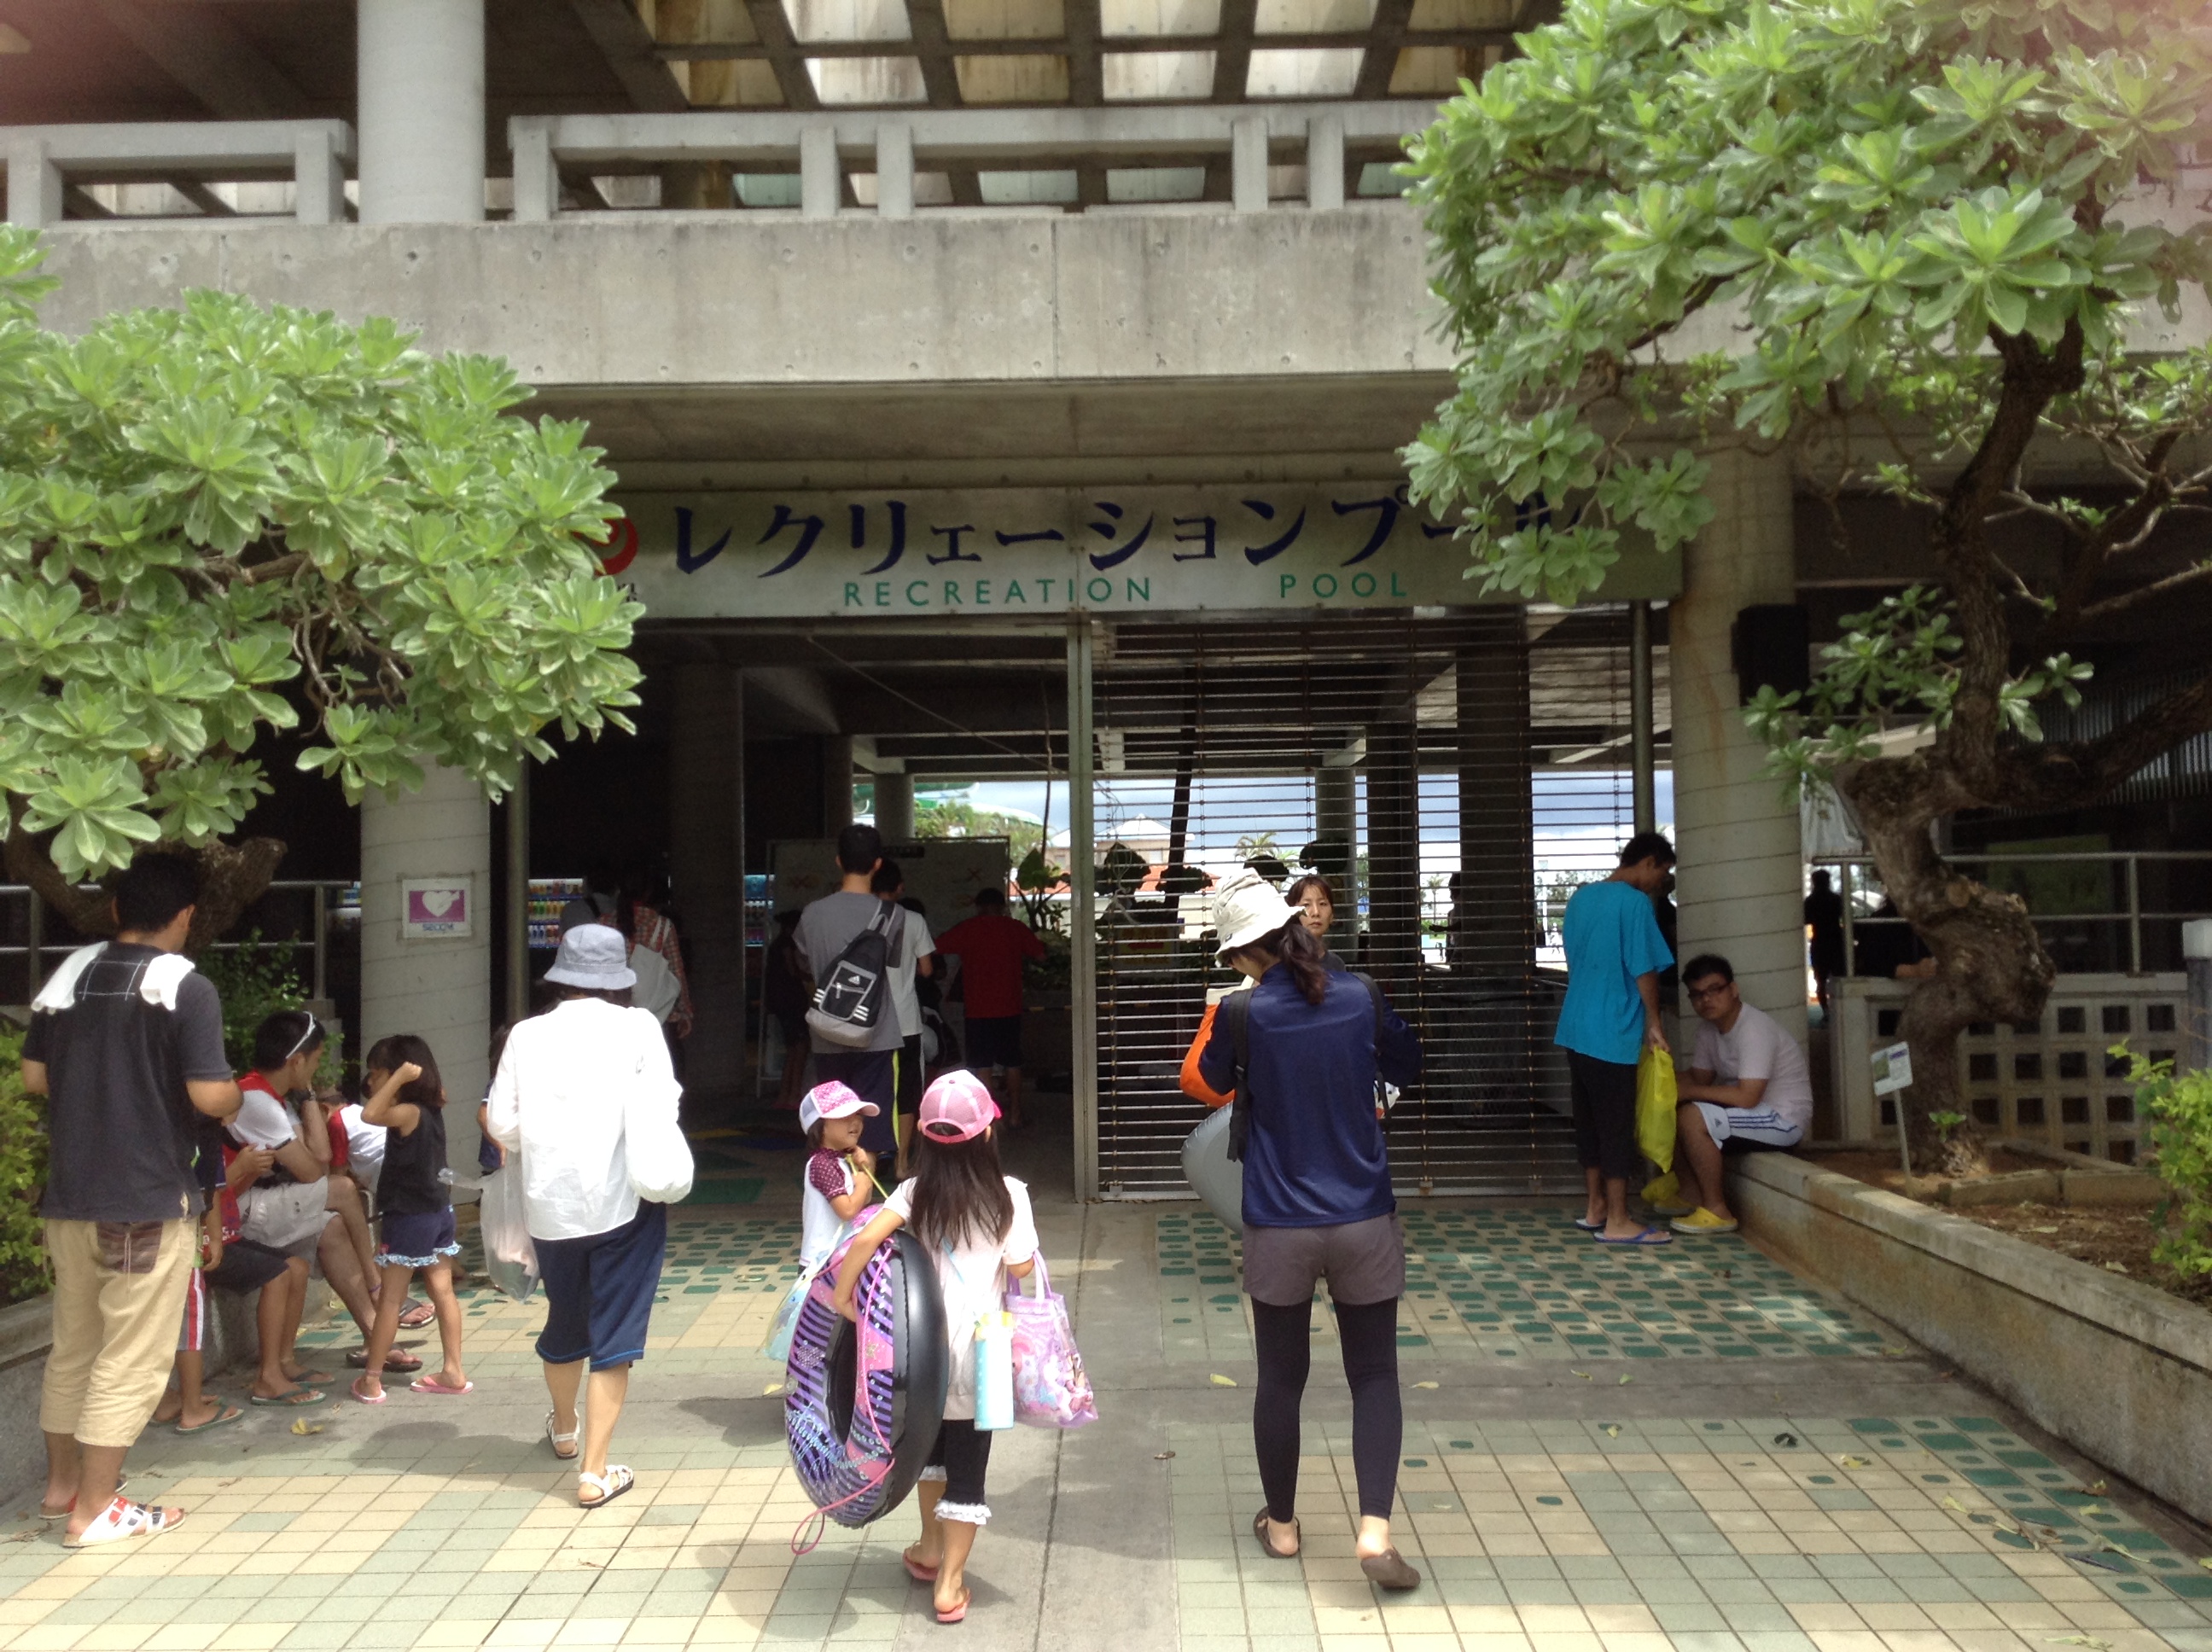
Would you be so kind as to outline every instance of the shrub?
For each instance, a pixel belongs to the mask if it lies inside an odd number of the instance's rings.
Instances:
[[[2136,1092],[2138,1114],[2147,1128],[2151,1166],[2168,1187],[2169,1198],[2156,1214],[2165,1231],[2154,1254],[2154,1260],[2187,1281],[2212,1275],[2212,1070],[2176,1074],[2171,1061],[2154,1063],[2119,1046],[2112,1053],[2127,1056]]]
[[[9,1027],[0,1030],[0,1303],[15,1303],[49,1290],[51,1280],[37,1202],[46,1178],[47,1139],[44,1101],[26,1092],[20,1076],[23,1033]]]
[[[209,950],[196,962],[198,969],[217,990],[222,1001],[226,1054],[234,1070],[242,1072],[253,1067],[253,1037],[261,1023],[272,1014],[302,1007],[307,1002],[304,985],[292,963],[293,951],[290,944],[265,943],[256,929],[236,949]]]

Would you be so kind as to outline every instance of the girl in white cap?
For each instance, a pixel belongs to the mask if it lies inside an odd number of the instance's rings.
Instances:
[[[986,1085],[970,1072],[953,1071],[933,1081],[921,1099],[914,1146],[915,1170],[854,1239],[838,1272],[834,1299],[839,1312],[857,1322],[854,1290],[869,1259],[900,1226],[910,1226],[930,1254],[943,1291],[951,1370],[941,1432],[916,1491],[921,1519],[921,1538],[902,1556],[911,1576],[934,1585],[933,1604],[939,1624],[962,1622],[970,1602],[963,1572],[980,1527],[991,1519],[984,1490],[991,1435],[975,1427],[975,1327],[983,1315],[1000,1309],[1007,1279],[1026,1278],[1034,1267],[1038,1241],[1026,1185],[1001,1171],[993,1127],[1000,1112]]]

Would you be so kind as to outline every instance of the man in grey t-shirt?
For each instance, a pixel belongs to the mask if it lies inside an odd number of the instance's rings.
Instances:
[[[1727,1205],[1723,1173],[1723,1153],[1786,1150],[1797,1145],[1810,1126],[1814,1097],[1803,1052],[1769,1014],[1742,1001],[1728,959],[1710,953],[1692,959],[1682,968],[1682,987],[1699,1021],[1689,1068],[1679,1080],[1675,1166],[1683,1202],[1668,1209],[1674,1230],[1689,1235],[1733,1231],[1739,1225]]]
[[[840,890],[811,903],[804,910],[795,938],[810,975],[817,982],[827,979],[834,963],[853,939],[888,909],[893,914],[886,938],[887,963],[895,969],[903,963],[904,912],[872,892],[872,881],[883,859],[882,837],[872,826],[858,823],[846,827],[837,839],[836,859],[841,874]],[[861,1145],[881,1157],[896,1154],[893,1121],[896,1085],[895,1058],[903,1042],[886,983],[885,1014],[876,1023],[866,1048],[856,1050],[830,1044],[817,1034],[811,1039],[817,1082],[842,1081],[878,1110],[864,1120]]]

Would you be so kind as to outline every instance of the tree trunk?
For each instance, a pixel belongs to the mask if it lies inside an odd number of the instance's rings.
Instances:
[[[226,934],[270,884],[287,848],[282,841],[258,836],[235,844],[216,841],[197,850],[174,844],[152,846],[142,853],[173,853],[195,864],[200,878],[199,899],[184,950],[196,958],[207,944]],[[61,872],[50,856],[47,835],[34,835],[18,829],[9,834],[3,858],[9,878],[28,885],[49,908],[59,913],[80,934],[110,937],[116,930],[111,910],[112,875],[90,889],[81,889]]]
[[[1962,1174],[1983,1166],[1980,1137],[1958,1083],[1957,1044],[1960,1034],[1973,1023],[2038,1021],[2057,973],[2022,902],[1961,875],[1936,852],[1930,831],[1935,820],[1974,800],[1956,795],[1957,781],[1920,756],[1873,760],[1849,765],[1838,774],[1838,788],[1851,801],[1890,897],[1935,954],[1936,973],[1918,984],[1907,1000],[1899,1031],[1911,1049],[1914,1083],[1896,1098],[1905,1114],[1909,1156],[1916,1173]],[[1933,1121],[1942,1112],[1963,1115],[1963,1121],[1948,1131]]]

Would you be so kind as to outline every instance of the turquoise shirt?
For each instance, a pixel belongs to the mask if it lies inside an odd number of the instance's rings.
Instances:
[[[1555,1044],[1601,1060],[1632,1066],[1638,1062],[1644,1040],[1644,1012],[1637,977],[1668,967],[1674,960],[1658,927],[1651,896],[1628,883],[1607,879],[1583,886],[1569,900],[1562,926],[1569,981],[1554,1039]]]

